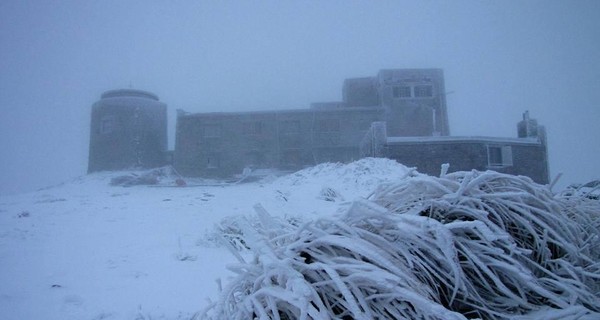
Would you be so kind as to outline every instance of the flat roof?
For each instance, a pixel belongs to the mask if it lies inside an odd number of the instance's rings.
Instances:
[[[105,92],[101,95],[101,99],[114,98],[132,97],[143,98],[159,101],[158,96],[150,92],[136,89],[117,89],[111,90]]]
[[[312,108],[300,109],[284,109],[274,110],[252,111],[245,111],[217,112],[211,112],[189,113],[183,112],[181,116],[186,117],[218,116],[228,116],[251,115],[287,114],[302,113],[334,113],[355,112],[376,111],[381,112],[385,108],[378,106],[372,107],[348,107],[329,109],[316,109]]]
[[[419,144],[428,143],[432,144],[437,143],[507,143],[513,144],[536,145],[542,144],[539,138],[513,138],[497,137],[475,136],[426,136],[422,137],[387,137],[387,144]]]

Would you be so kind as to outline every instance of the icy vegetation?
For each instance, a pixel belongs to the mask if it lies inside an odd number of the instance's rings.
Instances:
[[[596,198],[597,184],[589,183],[556,194],[526,178],[487,172],[462,172],[430,177],[387,159],[364,159],[350,164],[323,164],[280,177],[273,176],[247,183],[184,179],[168,168],[146,172],[97,173],[34,193],[0,197],[0,308],[3,319],[161,319],[165,320],[218,319],[600,319],[600,201]]]
[[[237,275],[222,291],[220,299],[212,304],[202,316],[207,319],[548,319],[598,319],[600,315],[600,272],[599,201],[573,195],[555,196],[544,186],[537,185],[529,179],[491,172],[459,172],[436,178],[409,171],[403,178],[379,186],[368,200],[355,201],[340,219],[323,218],[306,222],[272,217],[262,206],[256,206],[256,218],[235,221],[238,238],[233,242],[226,232],[223,239],[240,263],[229,267]],[[238,251],[246,249],[252,252],[251,258],[244,258]]]

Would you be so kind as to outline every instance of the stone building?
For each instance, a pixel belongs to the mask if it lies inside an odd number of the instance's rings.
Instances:
[[[92,106],[88,168],[88,172],[107,170],[119,170],[131,168],[151,168],[165,165],[167,148],[167,124],[166,105],[160,101],[156,95],[145,91],[129,89],[110,90],[101,95],[101,99]]]
[[[359,144],[374,122],[385,121],[387,132],[395,136],[440,136],[449,134],[444,88],[443,72],[439,69],[403,69],[399,70],[381,70],[376,77],[348,79],[343,83],[343,102],[314,103],[308,109],[255,112],[207,113],[188,114],[180,112],[177,119],[174,165],[184,175],[212,177],[226,176],[241,173],[244,168],[275,168],[291,170],[328,161],[349,161],[361,158]]]
[[[294,170],[324,162],[346,162],[369,156],[390,158],[428,174],[438,175],[442,164],[450,163],[450,171],[467,170],[494,170],[507,173],[528,176],[540,183],[548,183],[547,145],[544,128],[526,114],[518,126],[518,138],[474,137],[450,137],[443,73],[441,69],[390,69],[379,71],[375,77],[352,78],[344,81],[342,91],[343,101],[316,103],[305,109],[270,111],[190,113],[178,111],[172,164],[182,175],[218,178],[230,177],[258,169]],[[116,90],[107,92],[93,107],[89,171],[119,169],[135,166],[150,167],[165,163],[166,147],[166,106],[153,94],[136,90]]]
[[[448,136],[406,137],[388,137],[385,131],[385,127],[380,123],[373,123],[371,128],[361,142],[361,157],[386,157],[410,167],[417,167],[419,172],[439,176],[443,164],[450,164],[450,171],[489,170],[516,175],[528,176],[538,183],[548,183],[549,174],[547,156],[547,146],[545,130],[542,126],[538,126],[536,121],[530,119],[527,111],[518,125],[518,138],[483,137],[471,136],[466,137]]]

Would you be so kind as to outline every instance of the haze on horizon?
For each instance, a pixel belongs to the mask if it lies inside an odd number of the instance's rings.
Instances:
[[[599,1],[511,1],[493,2],[471,1],[397,1],[365,2],[355,1],[299,2],[183,1],[172,3],[157,1],[26,1],[0,2],[0,176],[0,195],[28,191],[68,180],[86,173],[91,105],[107,90],[131,87],[156,93],[169,107],[170,150],[173,146],[175,111],[179,109],[194,112],[305,108],[312,102],[341,100],[342,80],[351,77],[374,76],[378,70],[388,68],[443,68],[445,76],[451,135],[516,137],[516,124],[526,110],[547,128],[551,178],[562,172],[561,185],[600,178],[597,160],[600,154],[600,68],[600,21],[596,18],[600,8]]]

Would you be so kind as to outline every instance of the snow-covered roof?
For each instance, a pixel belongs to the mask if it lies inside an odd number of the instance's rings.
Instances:
[[[320,109],[282,109],[274,110],[252,111],[243,111],[221,112],[184,113],[180,116],[191,117],[216,116],[227,116],[250,115],[258,115],[281,114],[298,113],[302,113],[339,112],[347,112],[370,111],[382,111],[384,108],[377,106],[370,107],[353,107],[335,108],[322,110]]]
[[[387,144],[403,144],[420,143],[418,144],[427,143],[502,143],[535,145],[542,143],[538,138],[516,138],[496,137],[474,136],[425,136],[421,137],[387,137]]]
[[[117,89],[111,90],[105,92],[101,95],[101,99],[112,98],[134,97],[139,98],[144,98],[159,101],[158,96],[152,93],[146,91],[134,89]]]

